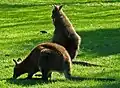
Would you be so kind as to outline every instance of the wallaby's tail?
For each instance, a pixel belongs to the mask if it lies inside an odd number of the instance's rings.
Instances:
[[[81,65],[86,66],[94,66],[103,67],[105,66],[94,64],[83,61],[72,61],[73,64]]]

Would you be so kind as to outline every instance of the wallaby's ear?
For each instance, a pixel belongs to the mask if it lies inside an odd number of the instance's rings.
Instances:
[[[60,11],[63,6],[64,5],[57,6],[59,5],[54,5],[53,7],[56,11]]]
[[[18,58],[17,62],[21,62],[23,60],[20,58]]]
[[[13,59],[13,60],[15,63],[15,65],[17,65],[17,61]]]
[[[56,10],[57,10],[57,6],[55,5],[53,5],[53,9]]]
[[[60,7],[59,5],[59,12],[63,6],[62,4]]]

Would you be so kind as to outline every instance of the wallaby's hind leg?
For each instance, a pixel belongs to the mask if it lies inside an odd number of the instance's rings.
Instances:
[[[48,76],[50,79],[51,81],[52,73],[53,72],[50,72],[49,71]]]
[[[69,64],[66,62],[65,61],[64,68],[64,74],[66,79],[70,79],[71,77],[71,70],[70,72],[71,68],[70,70],[70,64]]]
[[[64,74],[66,79],[70,79],[71,77],[71,75],[69,71],[68,70],[64,70]]]
[[[48,81],[48,72],[50,71],[42,69],[42,78],[44,81]]]

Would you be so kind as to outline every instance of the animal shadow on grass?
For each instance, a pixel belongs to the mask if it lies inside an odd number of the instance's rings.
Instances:
[[[22,85],[25,86],[39,84],[44,85],[42,84],[47,84],[55,82],[65,82],[66,80],[67,79],[62,79],[50,80],[45,82],[40,78],[24,79],[16,79],[8,78],[10,79],[6,79],[6,81],[12,84]],[[69,80],[74,81],[79,81],[90,80],[103,81],[115,81],[115,79],[111,78],[93,78],[79,77],[71,77],[71,79]]]
[[[120,53],[120,46],[119,48],[120,42],[120,28],[115,28],[111,29],[98,29],[91,31],[81,31],[77,32],[81,37],[82,38],[82,42],[81,47],[80,49],[84,52],[86,53],[82,55],[81,53],[80,57],[86,54],[90,55],[89,54],[89,53],[92,54],[90,53],[96,54],[94,55],[98,57],[112,55]],[[73,63],[74,64],[86,66],[93,66],[102,67],[106,67],[108,66],[99,65],[86,62],[80,61],[72,61]]]
[[[42,78],[38,78],[26,79],[20,79],[22,78],[17,79],[9,78],[10,79],[6,79],[6,81],[12,84],[22,85],[25,86],[32,85],[39,84],[43,85],[44,83],[47,84],[54,82],[61,81],[65,81],[63,80],[53,80],[47,81],[43,81]]]
[[[8,78],[10,79],[6,79],[6,81],[12,84],[23,85],[25,86],[30,85],[34,85],[38,83],[39,81],[41,84],[41,80],[38,81],[38,79],[26,80],[28,79],[18,79]]]
[[[115,28],[111,29],[98,29],[91,31],[81,31],[77,33],[82,37],[82,39],[81,50],[89,54],[89,53],[93,53],[97,55],[95,56],[105,56],[112,55],[120,53],[120,46],[119,48],[120,44],[120,28]]]

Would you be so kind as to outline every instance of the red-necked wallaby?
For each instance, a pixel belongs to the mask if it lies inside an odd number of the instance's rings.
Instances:
[[[69,54],[72,60],[73,59],[74,59],[77,54],[77,52],[79,48],[81,42],[81,38],[76,32],[72,24],[71,23],[68,18],[62,10],[62,8],[61,10],[62,6],[55,5],[52,11],[52,17],[53,23],[55,27],[54,36],[53,34],[52,42],[59,44],[65,47]]]
[[[13,60],[15,63],[13,78],[16,78],[25,73],[28,73],[28,77],[26,78],[32,78],[33,74],[39,71],[43,72],[42,73],[42,79],[44,80],[48,80],[48,77],[51,77],[51,72],[54,71],[63,72],[65,76],[65,77],[69,79],[71,76],[71,68],[72,62],[71,64],[71,59],[66,49],[62,46],[58,44],[52,43],[42,43],[40,44],[34,48],[31,52],[27,57],[27,58],[22,61],[19,63],[15,60],[13,58]]]

